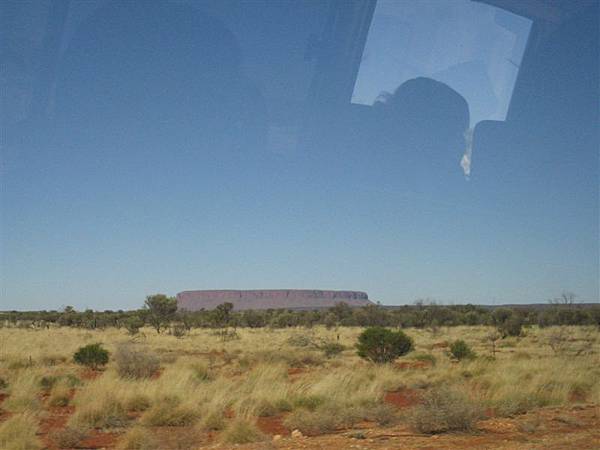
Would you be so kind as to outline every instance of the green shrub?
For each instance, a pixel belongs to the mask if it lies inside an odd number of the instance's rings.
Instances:
[[[0,377],[0,390],[4,390],[8,387],[8,383],[4,378]]]
[[[144,321],[138,316],[130,316],[125,322],[125,327],[130,335],[135,335],[139,333],[139,329],[144,326]]]
[[[409,352],[414,348],[413,340],[402,331],[394,331],[381,327],[371,327],[362,332],[359,336],[357,345],[358,355],[363,358],[376,363],[388,363]]]
[[[517,316],[513,315],[503,323],[498,326],[498,330],[503,337],[511,336],[512,337],[519,337],[522,333],[522,319]]]
[[[103,348],[101,344],[95,343],[80,347],[73,357],[74,361],[78,364],[84,365],[96,369],[100,366],[103,366],[107,364],[109,359],[109,352]]]
[[[40,388],[45,391],[50,391],[55,384],[59,379],[59,377],[55,376],[43,376],[40,380],[39,385],[40,383]]]
[[[134,379],[149,378],[158,372],[160,365],[159,359],[154,355],[134,348],[130,345],[126,344],[118,347],[114,357],[117,367],[118,374],[123,378],[132,378]]]
[[[337,356],[345,350],[345,346],[337,342],[326,342],[319,346],[326,358],[331,358]]]
[[[454,358],[458,360],[473,359],[475,356],[475,354],[464,340],[457,340],[450,344],[450,352]]]
[[[411,420],[412,425],[418,432],[429,434],[433,434],[451,431],[473,431],[477,420],[482,417],[482,409],[479,404],[470,399],[466,394],[461,391],[445,388],[438,388],[430,391],[424,396],[423,403],[419,406],[413,409]]]
[[[302,334],[294,334],[296,335],[291,335],[286,341],[287,344],[296,347],[304,347],[315,346],[314,340],[310,337]]]

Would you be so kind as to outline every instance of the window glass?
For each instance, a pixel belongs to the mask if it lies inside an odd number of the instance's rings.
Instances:
[[[531,21],[527,19],[488,5],[466,0],[449,1],[429,0],[410,1],[378,0],[352,98],[353,103],[372,105],[381,94],[387,92],[391,93],[405,81],[417,77],[429,77],[447,84],[464,96],[469,105],[472,126],[482,120],[504,120],[529,33]]]

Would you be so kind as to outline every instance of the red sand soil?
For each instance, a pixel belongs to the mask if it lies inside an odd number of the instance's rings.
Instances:
[[[3,421],[8,419],[12,414],[9,412],[2,409],[1,406],[4,401],[8,396],[8,394],[2,393],[0,393],[0,422],[4,422]]]
[[[150,378],[151,380],[155,380],[159,378],[162,374],[164,370],[163,368],[159,368]]]
[[[283,421],[283,416],[273,416],[271,417],[258,417],[257,422],[257,426],[263,433],[271,435],[280,435],[285,436],[290,434],[290,431],[284,426]]]
[[[102,375],[103,371],[91,369],[87,368],[89,369],[84,369],[80,374],[81,379],[86,380],[93,380]]]
[[[121,434],[119,433],[104,432],[97,430],[93,430],[90,435],[84,441],[80,442],[77,448],[84,449],[97,449],[114,448],[116,445],[116,443]]]
[[[405,408],[409,407],[414,406],[420,403],[421,398],[418,391],[410,389],[403,389],[398,391],[386,393],[384,399],[385,402],[399,408]]]
[[[432,346],[432,348],[445,348],[449,347],[449,343],[446,341],[441,341],[443,342],[434,343]]]
[[[396,362],[394,365],[395,368],[402,369],[426,369],[430,367],[431,367],[431,363],[424,361],[403,361],[399,362]]]
[[[473,449],[532,450],[545,449],[555,450],[572,449],[591,450],[600,448],[600,411],[597,405],[577,405],[572,407],[550,408],[542,408],[514,418],[498,418],[483,420],[477,423],[478,433],[449,433],[434,435],[426,435],[417,433],[404,422],[389,428],[355,428],[331,434],[297,439],[286,436],[265,446],[265,442],[238,446],[242,450],[262,450],[269,448],[280,450],[320,450],[343,449],[383,450],[436,449],[452,450]],[[539,422],[539,426],[532,432],[528,432],[523,424]],[[210,447],[218,450],[232,449],[228,445]],[[363,438],[359,440],[355,438],[359,431]]]

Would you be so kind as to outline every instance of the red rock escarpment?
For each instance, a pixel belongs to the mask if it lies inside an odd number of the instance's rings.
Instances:
[[[202,309],[213,309],[220,304],[227,302],[233,303],[235,310],[259,309],[270,309],[319,308],[330,307],[342,302],[354,307],[372,304],[366,293],[354,291],[308,290],[198,290],[196,291],[185,291],[177,294],[177,302],[178,308],[190,311],[196,311]]]

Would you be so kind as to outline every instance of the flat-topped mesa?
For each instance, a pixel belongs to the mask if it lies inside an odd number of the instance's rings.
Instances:
[[[178,309],[192,311],[215,309],[220,304],[227,302],[234,304],[234,310],[263,309],[313,309],[331,307],[342,301],[352,307],[357,307],[372,304],[365,292],[351,291],[316,290],[198,290],[194,291],[186,291],[176,294]]]

